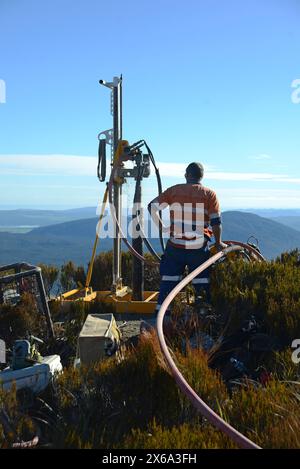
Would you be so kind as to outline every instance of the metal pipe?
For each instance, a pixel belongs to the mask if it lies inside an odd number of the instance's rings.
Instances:
[[[115,223],[115,229],[113,247],[113,280],[112,291],[116,291],[121,285],[122,280],[121,277],[121,244],[120,229],[119,229],[121,218],[121,211],[122,185],[117,182],[113,182],[113,201],[117,223]],[[115,155],[118,147],[119,142],[122,138],[122,103],[121,99],[122,85],[122,79],[114,76],[113,83],[113,91],[112,89],[113,97],[113,155]]]
[[[133,260],[132,285],[133,292],[132,293],[132,299],[135,301],[143,301],[144,297],[144,261],[137,259],[134,255]],[[141,180],[142,178],[140,173],[137,177],[134,198],[133,202],[134,206],[134,212],[132,216],[133,226],[138,226],[142,227],[143,223],[141,209],[142,211],[141,205],[142,195]],[[139,230],[139,236],[137,236],[137,233],[133,233],[133,238],[132,245],[136,252],[143,256],[143,240],[141,234],[141,230]]]

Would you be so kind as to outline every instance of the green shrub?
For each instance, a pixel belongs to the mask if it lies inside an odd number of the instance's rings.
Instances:
[[[175,426],[169,429],[157,424],[155,420],[149,426],[146,431],[141,431],[140,429],[134,430],[129,435],[125,437],[121,445],[117,448],[132,449],[196,449],[233,449],[237,447],[231,440],[219,431],[210,426],[193,425],[185,424]]]
[[[5,392],[0,388],[0,448],[8,448],[12,447],[13,443],[17,443],[21,441],[28,441],[35,437],[37,433],[37,429],[32,419],[21,410],[20,402],[17,398],[16,388],[14,386],[10,392]]]
[[[112,251],[101,253],[95,258],[92,277],[91,281],[91,285],[94,291],[105,290],[110,290],[112,283],[112,266],[113,256]],[[145,278],[144,287],[146,291],[158,290],[160,278],[159,279],[158,267],[153,265],[145,264]],[[132,286],[132,254],[129,252],[122,252],[121,263],[123,285]],[[146,253],[145,256],[148,259],[153,260],[152,256]]]
[[[16,305],[4,304],[0,305],[0,338],[6,342],[7,347],[11,347],[16,339],[22,339],[29,333],[43,338],[46,332],[46,325],[44,316],[38,311],[35,299],[30,293],[24,293],[21,298],[21,301]]]
[[[245,385],[235,391],[231,400],[227,402],[224,410],[227,415],[229,422],[244,434],[264,448],[299,448],[300,444],[300,416],[299,401],[296,397],[291,388],[284,383],[276,380],[271,380],[266,387],[255,386],[251,383],[245,383]]]
[[[300,338],[300,284],[299,251],[295,250],[271,262],[249,264],[240,260],[221,263],[215,268],[212,275],[212,294],[218,320],[208,325],[214,338],[222,332],[225,338],[241,329],[242,322],[254,316],[261,325],[264,333],[278,340],[280,351],[270,351],[259,359],[269,373],[269,380],[263,385],[256,381],[242,379],[229,392],[218,371],[210,369],[207,355],[203,351],[181,346],[188,343],[188,335],[179,328],[185,329],[185,305],[180,304],[179,297],[174,303],[174,317],[178,323],[175,338],[169,337],[168,342],[174,354],[175,362],[187,381],[210,407],[234,427],[264,448],[300,448],[299,367],[291,361],[291,342],[296,338]],[[226,436],[211,426],[194,408],[177,386],[163,358],[156,335],[142,336],[136,348],[128,348],[122,361],[112,357],[93,366],[74,369],[71,364],[58,379],[53,391],[48,390],[44,398],[50,415],[43,418],[48,431],[41,427],[45,438],[56,448],[232,448],[236,447]],[[0,395],[0,410],[4,405],[14,429],[12,435],[0,425],[0,445],[9,446],[16,437],[28,438],[35,433],[34,420],[24,413],[14,391]],[[11,339],[7,324],[11,324],[15,336],[21,336],[28,327],[32,331],[38,330],[40,315],[32,315],[32,305],[29,298],[24,297],[21,304],[15,307],[1,306],[0,330]],[[64,313],[64,337],[75,352],[78,334],[88,313],[99,312],[111,307],[98,302],[86,303],[78,301],[72,304],[69,312]],[[94,290],[110,289],[112,253],[104,253],[96,258],[92,282]],[[84,279],[84,272],[75,266],[69,265],[65,270],[66,278],[74,282],[69,287]],[[125,253],[122,258],[125,285],[131,283],[132,262],[130,253]],[[157,288],[158,276],[154,266],[147,271],[147,289]],[[200,321],[197,327],[203,330],[204,324]]]
[[[43,264],[39,264],[39,267],[42,269],[42,273],[43,281],[46,293],[48,298],[50,298],[50,294],[55,282],[58,278],[59,270],[56,266]]]
[[[213,303],[218,311],[223,315],[223,320],[226,325],[226,334],[234,333],[239,329],[243,320],[248,319],[253,315],[259,320],[263,322],[267,333],[277,338],[283,346],[290,345],[293,339],[300,337],[300,268],[296,265],[293,257],[283,256],[283,261],[256,263],[249,264],[242,261],[231,261],[220,264],[214,269],[212,277],[212,289]]]
[[[134,427],[145,428],[152,417],[156,416],[159,421],[169,419],[173,422],[177,420],[180,409],[179,392],[164,364],[159,359],[152,341],[148,342],[142,341],[136,350],[129,350],[125,360],[118,364],[113,359],[102,362],[93,367],[87,368],[81,367],[80,371],[69,368],[59,379],[57,386],[58,406],[61,410],[68,429],[68,434],[75,432],[79,437],[82,444],[90,443],[105,447],[110,444],[116,443]],[[72,414],[72,422],[68,421]],[[166,401],[162,396],[168,396]]]

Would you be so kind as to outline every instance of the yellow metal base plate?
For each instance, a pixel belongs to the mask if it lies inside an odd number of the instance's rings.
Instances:
[[[115,313],[151,314],[154,313],[157,302],[158,291],[144,291],[144,301],[138,301],[132,300],[132,294],[130,289],[126,290],[126,286],[119,292],[113,294],[110,290],[104,291],[97,291],[93,292],[91,288],[87,289],[80,289],[72,290],[61,295],[56,299],[65,307],[72,302],[77,301],[83,301],[88,302],[96,300],[102,302],[112,305],[113,309]]]

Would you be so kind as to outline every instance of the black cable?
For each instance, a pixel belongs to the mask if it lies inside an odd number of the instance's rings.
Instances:
[[[157,252],[155,250],[152,246],[148,239],[146,238],[144,233],[141,234],[143,234],[142,239],[145,244],[147,247],[150,253],[160,261],[161,259]],[[139,182],[140,182],[143,176],[143,168],[140,166],[138,170],[138,174],[137,175],[135,188],[134,199],[135,200]],[[136,217],[138,224],[141,230],[142,225],[140,221],[139,215],[136,211]]]
[[[161,195],[162,191],[162,184],[160,174],[155,162],[155,159],[151,150],[145,141],[144,142],[145,146],[149,154],[149,156],[155,170],[157,183],[158,187],[158,195]],[[163,212],[159,211],[159,237],[162,250],[163,254],[165,250],[165,245],[163,237],[162,228],[162,213]]]
[[[104,139],[99,139],[98,154],[97,177],[98,176],[99,181],[101,182],[105,181],[106,177],[106,140]]]

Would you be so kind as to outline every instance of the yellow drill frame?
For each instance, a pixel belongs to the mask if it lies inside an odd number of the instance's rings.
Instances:
[[[101,291],[93,291],[90,285],[97,246],[99,241],[98,231],[99,233],[105,209],[108,198],[108,186],[105,191],[102,203],[102,207],[99,219],[96,237],[94,243],[86,280],[85,287],[80,289],[74,289],[58,296],[55,300],[61,303],[63,307],[68,307],[73,301],[81,301],[85,302],[98,301],[106,303],[112,306],[115,313],[153,314],[156,308],[158,292],[156,291],[145,291],[143,301],[138,301],[132,300],[131,289],[127,286],[123,286],[114,293],[109,290]],[[125,147],[129,145],[128,141],[124,140],[121,140],[118,145],[114,158],[113,164],[116,164],[119,160],[123,152]],[[119,178],[118,183],[122,185],[123,181]]]

